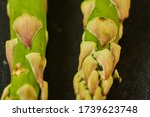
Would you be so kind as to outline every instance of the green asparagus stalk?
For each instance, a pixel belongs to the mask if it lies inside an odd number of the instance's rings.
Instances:
[[[10,19],[10,30],[11,40],[6,41],[6,54],[10,69],[11,77],[11,81],[9,85],[4,89],[1,99],[6,100],[4,99],[26,100],[47,99],[48,97],[48,86],[47,82],[43,80],[43,75],[46,64],[45,51],[46,53],[46,47],[48,39],[48,35],[46,25],[46,0],[8,0],[7,8],[7,12]]]
[[[78,71],[74,77],[73,84],[76,97],[76,99],[83,100],[97,100],[106,99],[109,91],[112,85],[115,78],[119,78],[120,79],[117,69],[115,69],[115,67],[119,60],[120,56],[121,48],[119,44],[118,46],[118,43],[122,36],[123,31],[123,27],[122,23],[129,15],[130,4],[130,0],[84,0],[81,5],[81,9],[84,17],[83,20],[84,31],[80,48],[79,62]]]

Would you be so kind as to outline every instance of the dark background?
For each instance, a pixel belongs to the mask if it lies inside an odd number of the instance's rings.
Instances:
[[[73,91],[73,86],[72,81],[75,74],[77,70],[80,44],[83,31],[82,26],[82,15],[80,9],[80,5],[83,0],[49,0],[49,5],[47,21],[48,22],[49,40],[47,51],[47,59],[48,63],[45,72],[45,78],[49,84],[49,99],[75,99]],[[120,61],[117,66],[119,72],[124,81],[120,84],[116,81],[113,86],[108,96],[108,99],[129,99],[133,100],[142,99],[150,99],[150,37],[150,0],[132,0],[132,3],[130,12],[130,16],[124,23],[124,34],[120,44],[122,47],[122,51]],[[0,96],[5,86],[10,82],[10,77],[9,70],[5,55],[5,43],[9,38],[9,22],[8,18],[6,14],[6,0],[0,0]]]

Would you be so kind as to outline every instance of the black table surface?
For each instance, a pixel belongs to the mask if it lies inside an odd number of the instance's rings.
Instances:
[[[44,78],[49,84],[49,99],[61,100],[70,100],[75,99],[72,81],[75,74],[77,70],[78,62],[79,51],[82,33],[83,33],[82,22],[82,15],[80,9],[80,5],[83,0],[49,0],[48,8],[47,25],[49,33],[49,43],[48,43],[46,56],[47,60],[47,66],[45,72]],[[132,0],[132,3],[130,12],[130,16],[124,23],[124,34],[122,40],[119,42],[122,47],[122,51],[120,60],[117,66],[117,68],[123,80],[120,84],[116,81],[114,83],[112,87],[108,96],[108,99],[131,100],[141,100],[150,99],[150,37],[150,0]],[[8,64],[5,56],[5,43],[9,38],[9,20],[6,13],[6,0],[1,0],[0,3],[0,96],[5,86],[10,82],[10,76]]]

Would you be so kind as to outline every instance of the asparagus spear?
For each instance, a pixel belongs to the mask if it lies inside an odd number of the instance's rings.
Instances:
[[[1,99],[19,99],[23,100],[38,99],[47,99],[48,97],[48,86],[47,82],[43,80],[43,75],[46,64],[45,51],[46,53],[46,47],[48,39],[48,35],[46,25],[46,0],[8,0],[7,8],[7,12],[10,19],[10,28],[11,40],[6,41],[6,54],[10,69],[11,77],[11,81],[9,85],[4,89]]]
[[[79,62],[78,71],[74,77],[74,78],[73,82],[76,99],[89,100],[97,100],[106,99],[108,93],[112,85],[115,78],[119,78],[120,79],[118,72],[115,68],[115,67],[119,60],[120,56],[121,47],[117,44],[122,36],[123,31],[123,27],[122,23],[129,15],[130,4],[130,0],[84,0],[81,5],[81,9],[84,17],[83,20],[84,31],[80,48]]]

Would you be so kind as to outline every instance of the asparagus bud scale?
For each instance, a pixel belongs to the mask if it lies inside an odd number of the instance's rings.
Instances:
[[[4,89],[1,99],[18,99],[22,100],[39,99],[47,99],[48,97],[48,86],[47,82],[43,80],[43,75],[46,64],[45,51],[46,53],[46,47],[48,39],[48,35],[46,25],[46,0],[8,0],[7,7],[7,12],[10,19],[10,33],[11,39],[6,42],[6,54],[10,69],[11,77],[11,81],[9,85]]]
[[[78,71],[74,77],[73,83],[74,87],[74,91],[76,96],[76,99],[83,100],[97,100],[106,99],[108,93],[112,85],[115,78],[120,78],[118,72],[115,68],[117,63],[118,63],[120,56],[121,48],[119,44],[118,46],[118,43],[122,36],[123,32],[123,22],[129,15],[130,4],[130,0],[84,0],[81,5],[81,10],[83,14],[83,21],[84,31],[80,48]]]

